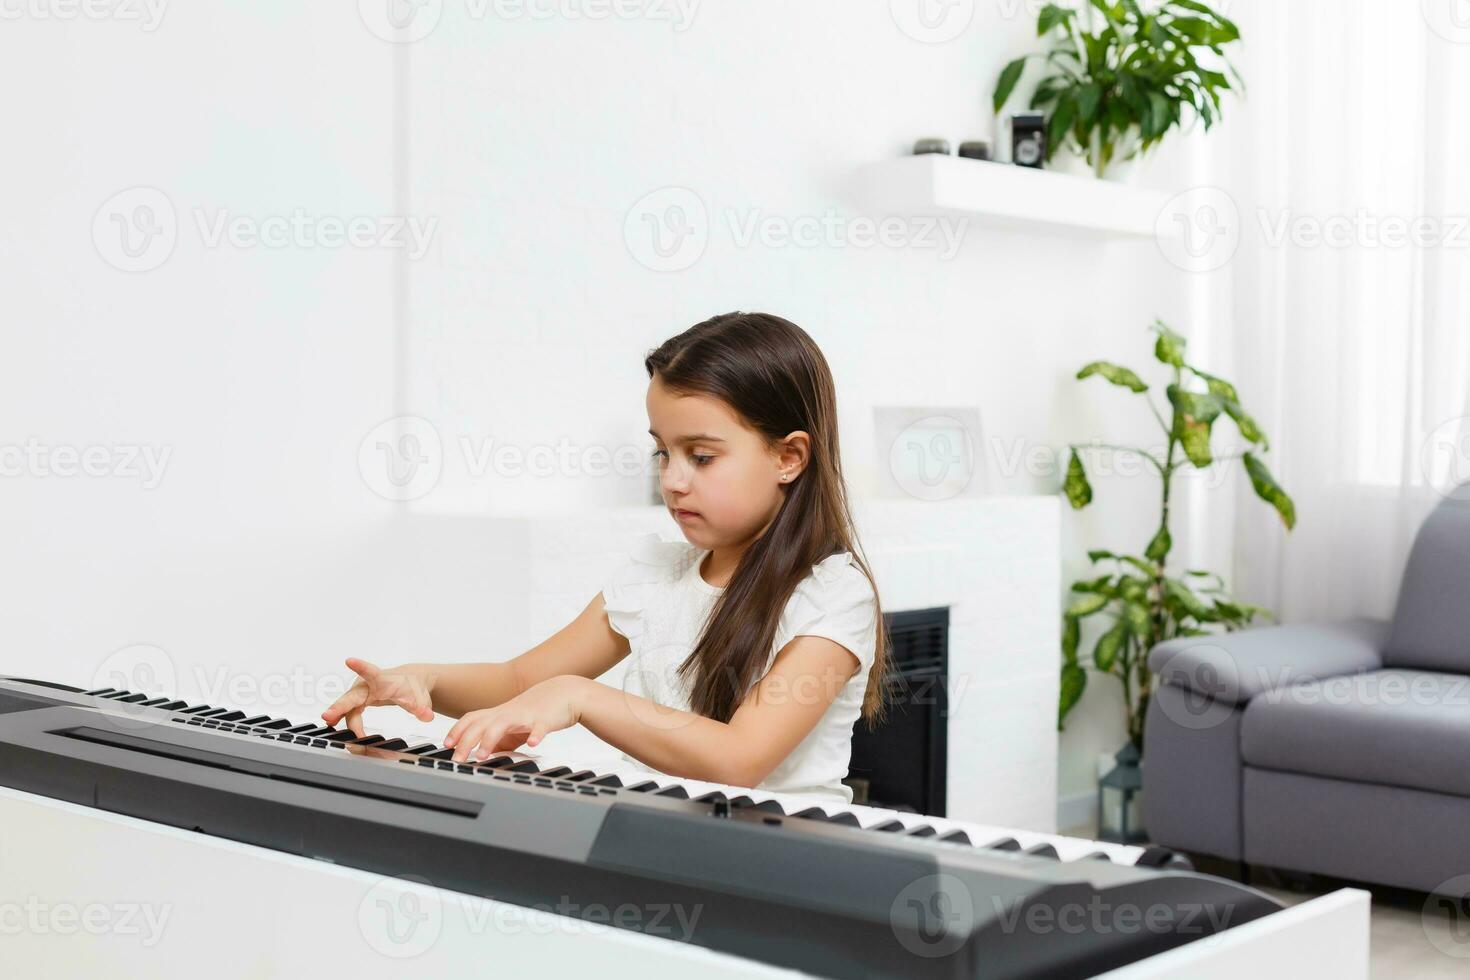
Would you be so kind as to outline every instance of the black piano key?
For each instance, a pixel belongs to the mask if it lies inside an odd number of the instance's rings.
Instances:
[[[375,747],[382,750],[396,751],[406,747],[407,743],[402,738],[395,738],[377,744]]]
[[[971,840],[968,834],[961,830],[956,830],[942,835],[938,838],[940,841],[951,842],[956,842],[966,844],[971,844]]]
[[[421,755],[437,749],[436,743],[428,742],[414,745],[403,750],[406,754]]]
[[[1059,854],[1055,847],[1049,843],[1041,843],[1025,849],[1025,853],[1039,857],[1051,859],[1059,859]]]
[[[654,795],[665,796],[681,799],[688,799],[689,795],[682,785],[677,784],[677,783],[659,791]]]
[[[920,825],[909,832],[907,836],[922,837],[928,837],[935,836],[937,832],[931,825]]]
[[[169,711],[177,711],[186,707],[188,702],[181,700],[171,700],[157,706],[160,710]]]
[[[496,769],[500,769],[512,766],[516,761],[513,756],[505,755],[493,756],[481,763],[483,768]]]
[[[456,763],[446,760],[439,760],[437,763],[437,768],[441,770],[450,771],[454,771]]]
[[[594,778],[597,774],[592,770],[583,770],[569,774],[563,777],[566,781],[573,782],[582,782]]]
[[[319,738],[336,730],[328,726],[315,726],[298,734],[308,739]]]
[[[826,812],[819,807],[815,806],[811,806],[791,815],[797,818],[804,819],[809,819],[821,821],[828,821],[832,819],[828,816]]]
[[[1194,870],[1193,864],[1188,857],[1176,851],[1157,845],[1148,845],[1135,863],[1140,867],[1173,870]]]
[[[223,721],[235,722],[245,717],[245,712],[235,709],[218,716],[218,720]]]
[[[651,780],[646,780],[627,787],[630,791],[637,792],[647,792],[658,789],[658,784]]]
[[[424,755],[425,758],[439,760],[446,760],[452,758],[455,750],[452,748],[444,748]]]
[[[116,693],[116,689],[109,687],[101,688],[84,692],[85,696],[98,697],[102,697],[112,693]]]
[[[226,713],[229,710],[225,708],[210,708],[197,713],[195,717],[204,718],[215,718]]]
[[[728,797],[723,792],[716,790],[702,795],[696,799],[696,802],[729,802]]]
[[[573,771],[568,766],[558,766],[551,769],[542,770],[540,774],[544,777],[551,778],[562,778]]]
[[[1012,852],[1021,850],[1021,845],[1015,839],[1008,837],[1004,837],[984,845],[984,849]]]
[[[135,694],[129,694],[125,696],[114,699],[119,702],[126,703],[138,703],[148,699],[148,694],[137,693]]]
[[[147,707],[158,707],[165,704],[170,700],[166,697],[157,697],[140,702],[140,706]]]
[[[321,736],[322,740],[329,742],[344,742],[357,739],[357,736],[349,729],[341,729]]]
[[[270,715],[258,715],[256,716],[246,717],[239,720],[238,724],[244,726],[250,726],[257,725],[262,722],[270,720]]]
[[[197,715],[203,712],[210,710],[210,706],[206,704],[199,704],[178,709],[180,714]]]
[[[319,727],[316,723],[306,723],[294,726],[285,729],[285,733],[296,735],[305,733]]]
[[[890,820],[869,829],[879,832],[889,832],[894,833],[901,832],[905,829],[905,825],[901,821],[895,820]]]
[[[359,739],[355,737],[347,741],[351,744],[361,746],[369,746],[386,741],[386,737],[380,734],[367,734]]]
[[[505,767],[505,771],[509,772],[526,773],[539,773],[539,768],[535,761],[527,759]]]
[[[731,799],[730,801],[732,808],[739,808],[754,805],[754,799],[747,795],[741,795]]]
[[[278,719],[273,719],[259,724],[258,727],[269,730],[286,730],[290,724],[289,719],[283,718]]]
[[[754,805],[754,809],[761,810],[761,811],[786,816],[786,812],[777,800],[767,800]]]
[[[609,774],[597,778],[591,781],[590,785],[618,788],[623,787],[623,782],[617,775]]]

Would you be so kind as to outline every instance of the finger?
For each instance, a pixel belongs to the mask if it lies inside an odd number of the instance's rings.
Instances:
[[[468,727],[474,722],[474,718],[467,716],[462,716],[451,728],[445,736],[443,740],[444,747],[453,747]]]
[[[381,672],[380,668],[370,662],[353,657],[348,657],[345,662],[347,666],[370,683],[376,680]]]
[[[455,750],[452,758],[455,763],[462,763],[466,761],[471,751],[478,742],[485,725],[483,721],[475,721],[466,726],[456,739]]]
[[[532,726],[530,735],[527,741],[528,748],[538,745],[547,732],[545,725],[539,722]]]
[[[393,702],[422,721],[432,721],[433,717],[432,709],[425,704],[422,696],[415,692],[411,691],[407,693],[396,695],[392,698]]]
[[[507,750],[500,748],[501,743],[507,740],[509,731],[526,727],[521,723],[517,723],[509,720],[505,720],[487,730],[482,741],[484,752],[483,758],[487,758],[494,753]],[[512,745],[518,745],[525,740],[523,736],[516,739]]]
[[[321,713],[321,717],[328,725],[333,725],[347,712],[364,704],[367,698],[367,689],[358,683]]]
[[[346,719],[346,725],[359,739],[365,735],[362,719],[364,708],[358,707],[348,713]]]

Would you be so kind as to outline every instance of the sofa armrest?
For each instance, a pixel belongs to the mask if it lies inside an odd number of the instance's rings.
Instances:
[[[1244,704],[1260,694],[1299,682],[1370,671],[1382,667],[1381,653],[1390,627],[1388,621],[1362,618],[1326,624],[1292,624],[1248,629],[1203,637],[1179,637],[1156,645],[1149,654],[1149,666],[1161,681],[1225,702]]]

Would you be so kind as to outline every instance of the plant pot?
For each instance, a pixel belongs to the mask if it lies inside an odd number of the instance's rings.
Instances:
[[[1108,164],[1101,175],[1102,179],[1112,182],[1127,184],[1134,183],[1138,173],[1139,158],[1135,156],[1128,159],[1115,159]]]
[[[1059,173],[1088,178],[1095,177],[1093,168],[1086,156],[1078,152],[1069,144],[1065,144],[1057,148],[1052,158],[1047,164],[1047,169]]]

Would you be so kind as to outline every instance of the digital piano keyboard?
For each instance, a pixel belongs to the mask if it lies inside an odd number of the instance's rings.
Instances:
[[[203,704],[150,694],[0,677],[0,784],[14,790],[384,875],[412,874],[445,888],[518,906],[542,907],[571,899],[571,908],[681,903],[701,908],[698,923],[680,941],[821,977],[1084,977],[1114,969],[1280,912],[1280,904],[1252,888],[1193,872],[1184,856],[1157,848],[1114,845],[856,805],[842,805],[612,768],[582,769],[511,751],[474,764],[456,764],[449,749]],[[1148,928],[1093,928],[1098,909],[1132,908],[1148,916]]]

